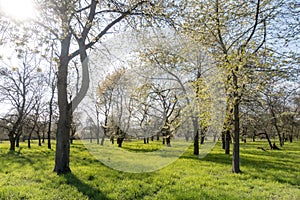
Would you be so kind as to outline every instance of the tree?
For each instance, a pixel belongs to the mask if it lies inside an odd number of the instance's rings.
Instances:
[[[22,133],[22,129],[24,124],[24,121],[33,109],[38,101],[37,95],[41,85],[41,77],[40,68],[31,64],[33,64],[31,55],[24,54],[24,58],[20,60],[22,63],[18,66],[11,69],[9,66],[1,67],[0,72],[0,76],[1,84],[0,89],[3,100],[11,106],[8,111],[8,112],[4,118],[7,122],[7,129],[9,130],[10,150],[14,151],[16,145],[18,146],[19,139]]]
[[[179,118],[181,109],[180,103],[176,93],[179,91],[173,88],[175,86],[173,85],[170,87],[163,85],[165,86],[163,86],[159,84],[157,85],[152,85],[152,90],[153,90],[152,94],[154,94],[151,98],[151,102],[157,101],[156,102],[158,103],[151,106],[155,106],[158,111],[158,116],[156,117],[163,116],[162,121],[163,119],[163,125],[160,131],[164,138],[163,139],[163,143],[164,145],[166,140],[166,145],[170,147],[171,145],[171,139],[173,132],[172,134],[172,129],[174,130],[178,124],[176,123],[178,118]]]
[[[86,94],[89,86],[88,55],[88,50],[95,46],[107,33],[115,28],[124,28],[124,25],[117,26],[122,20],[127,19],[130,21],[130,16],[136,16],[137,19],[148,15],[152,15],[152,8],[156,5],[148,1],[130,1],[125,3],[121,3],[117,1],[98,1],[94,0],[86,1],[71,1],[56,0],[52,1],[43,1],[41,6],[42,8],[41,13],[42,17],[40,22],[35,22],[46,31],[50,31],[59,44],[60,48],[57,61],[58,68],[57,75],[57,84],[58,98],[59,116],[56,139],[56,151],[54,171],[58,173],[67,173],[71,171],[69,165],[69,158],[70,150],[69,137],[71,125],[71,117],[73,112]],[[80,87],[78,94],[69,101],[67,89],[69,67],[72,60],[76,60],[78,57],[81,65],[82,75]]]
[[[262,66],[257,61],[267,55],[265,45],[267,37],[267,26],[274,18],[274,13],[280,6],[282,2],[272,1],[263,1],[259,0],[255,2],[249,1],[236,1],[216,0],[214,1],[189,1],[190,7],[186,10],[188,18],[184,22],[184,29],[192,35],[200,44],[205,46],[218,63],[219,68],[225,71],[224,81],[226,85],[226,91],[228,96],[227,117],[227,122],[225,125],[225,130],[231,131],[233,140],[233,149],[232,170],[235,174],[240,172],[239,153],[240,125],[240,106],[244,92],[245,85],[247,84],[247,73],[255,70]]]
[[[294,120],[295,113],[292,113],[291,110],[292,101],[291,97],[297,92],[298,88],[293,87],[287,83],[285,83],[282,87],[278,84],[272,84],[267,87],[265,91],[262,91],[263,101],[264,99],[264,104],[269,115],[270,123],[273,126],[278,137],[280,146],[282,147],[287,137],[286,133],[290,131],[287,127],[287,125],[291,123],[295,123],[295,118]]]
[[[173,81],[174,86],[173,90],[175,90],[179,93],[178,98],[184,113],[182,117],[191,119],[192,125],[185,119],[179,120],[179,126],[183,126],[188,125],[193,132],[191,135],[194,141],[194,154],[199,156],[199,139],[201,133],[201,143],[203,144],[205,136],[205,133],[209,126],[212,125],[211,115],[215,115],[212,104],[219,100],[218,95],[214,95],[213,90],[217,88],[217,83],[218,75],[212,75],[211,72],[215,70],[214,64],[207,55],[206,51],[186,35],[177,34],[172,30],[164,32],[152,33],[151,39],[147,39],[146,44],[147,48],[141,50],[139,59],[142,64],[142,68],[150,67],[153,72],[157,67],[163,75],[157,77],[153,76],[152,79],[164,79]],[[208,92],[208,87],[209,85],[213,87]],[[213,79],[214,81],[214,85],[209,84]],[[217,107],[221,107],[219,102]],[[191,137],[185,134],[185,137]],[[178,84],[178,88],[174,87]],[[209,82],[208,79],[212,79]]]
[[[101,82],[97,88],[97,100],[98,98],[97,105],[96,105],[104,116],[104,120],[102,125],[103,131],[103,136],[101,140],[101,145],[105,144],[104,143],[104,139],[108,136],[109,128],[109,120],[111,117],[112,111],[112,107],[115,90],[117,90],[117,85],[125,71],[125,69],[120,69],[115,71],[111,74],[107,75],[103,81]],[[98,116],[97,118],[97,123],[98,121]]]

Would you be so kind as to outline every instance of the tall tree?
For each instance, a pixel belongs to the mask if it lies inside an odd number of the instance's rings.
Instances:
[[[231,131],[233,140],[232,172],[236,173],[240,172],[239,144],[240,134],[240,105],[242,101],[245,86],[249,83],[247,77],[248,72],[254,71],[258,68],[263,66],[258,61],[266,55],[267,26],[274,18],[275,11],[281,6],[282,2],[269,0],[247,1],[238,1],[214,0],[212,1],[188,1],[190,6],[186,10],[188,18],[184,22],[185,30],[193,35],[195,39],[205,46],[218,63],[220,69],[222,69],[225,73],[224,81],[226,85],[226,90],[228,97],[227,114],[227,121],[225,128]]]
[[[59,115],[58,125],[56,139],[56,151],[54,171],[58,173],[67,173],[71,171],[69,165],[70,148],[69,139],[71,124],[72,113],[77,107],[86,94],[89,86],[88,54],[88,50],[95,46],[108,32],[114,29],[121,29],[126,28],[126,24],[120,23],[126,19],[131,23],[135,22],[129,18],[134,15],[136,19],[152,14],[152,8],[156,5],[147,0],[119,2],[117,1],[103,1],[91,0],[87,1],[79,0],[74,1],[56,0],[52,1],[42,1],[40,5],[42,18],[40,22],[36,22],[39,26],[45,28],[46,32],[50,31],[60,45],[57,62],[58,67],[57,76],[57,83]],[[67,91],[69,67],[72,61],[77,59],[81,64],[81,73],[82,77],[78,94],[69,100]]]

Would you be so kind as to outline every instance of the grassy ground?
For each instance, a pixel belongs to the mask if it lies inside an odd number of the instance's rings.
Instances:
[[[45,146],[39,147],[34,143],[31,149],[27,149],[25,143],[13,153],[8,151],[8,143],[0,143],[0,199],[127,199],[222,199],[300,199],[300,141],[293,143],[286,143],[282,150],[276,151],[263,151],[256,147],[267,147],[267,143],[264,141],[241,144],[241,166],[242,174],[231,174],[231,157],[223,153],[220,144],[217,144],[211,153],[201,160],[193,156],[191,148],[179,159],[167,167],[155,172],[139,174],[120,172],[106,167],[93,157],[78,140],[71,146],[71,164],[72,174],[58,176],[52,172],[54,164],[54,150],[48,150]],[[135,143],[125,143],[123,148],[135,151],[142,147],[147,151],[146,146],[132,145]],[[157,143],[147,144],[150,149],[158,149]]]

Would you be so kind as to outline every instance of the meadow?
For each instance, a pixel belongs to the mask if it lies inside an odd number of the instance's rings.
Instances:
[[[231,169],[231,155],[225,155],[219,142],[206,157],[200,159],[192,154],[191,146],[181,157],[171,164],[157,171],[145,173],[130,173],[118,171],[105,166],[89,153],[81,141],[75,141],[71,146],[71,158],[70,162],[72,173],[65,175],[57,175],[53,171],[55,150],[47,150],[46,144],[39,148],[34,142],[31,149],[26,148],[26,143],[21,143],[15,152],[9,152],[9,142],[0,142],[0,199],[79,199],[143,199],[147,200],[180,199],[287,199],[300,199],[300,141],[285,144],[281,150],[272,150],[262,151],[259,147],[268,148],[267,141],[250,142],[241,144],[241,174],[232,174]],[[131,151],[147,151],[159,148],[158,142],[142,145],[143,141],[124,142],[124,149]]]

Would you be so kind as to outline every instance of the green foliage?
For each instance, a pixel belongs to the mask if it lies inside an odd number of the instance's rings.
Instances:
[[[224,154],[219,142],[215,147],[212,152],[202,159],[192,155],[191,147],[182,157],[172,164],[156,172],[140,174],[126,173],[113,170],[105,166],[93,157],[78,140],[71,147],[71,162],[72,174],[58,176],[53,171],[54,150],[48,150],[45,146],[39,147],[34,144],[31,149],[27,149],[25,143],[21,143],[21,147],[13,153],[8,152],[8,142],[0,143],[0,199],[127,199],[234,199],[300,199],[300,178],[299,169],[300,159],[299,155],[300,149],[300,142],[288,143],[279,151],[263,151],[256,147],[267,147],[267,141],[252,142],[241,145],[242,174],[232,174],[230,170],[231,161],[228,156]],[[124,147],[134,150],[140,148],[146,151],[156,147],[157,143],[143,144],[141,140],[128,143],[124,142]]]

